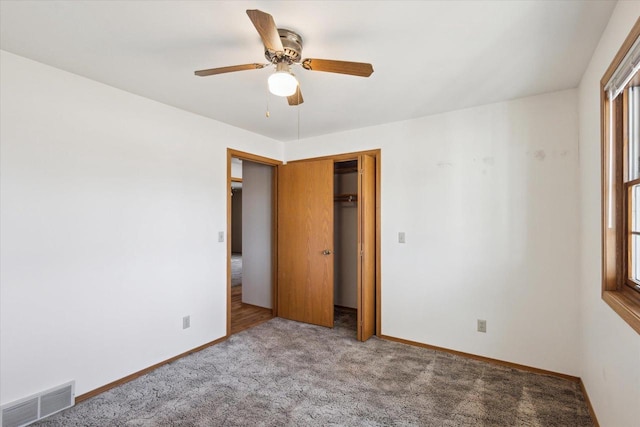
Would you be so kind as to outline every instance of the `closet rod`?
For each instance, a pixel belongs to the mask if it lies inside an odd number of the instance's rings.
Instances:
[[[339,202],[354,202],[358,201],[357,194],[341,194],[339,195],[335,195],[334,197],[334,201]]]

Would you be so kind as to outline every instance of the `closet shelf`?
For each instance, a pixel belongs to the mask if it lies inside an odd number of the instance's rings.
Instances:
[[[341,174],[352,173],[357,172],[358,163],[357,160],[350,160],[352,161],[347,161],[339,162],[335,163],[334,168],[334,173],[337,174]]]
[[[356,202],[358,198],[356,194],[339,194],[334,196],[334,201],[339,202]]]

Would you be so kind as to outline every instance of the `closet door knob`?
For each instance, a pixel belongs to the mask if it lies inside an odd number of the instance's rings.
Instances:
[[[332,252],[330,250],[326,249],[321,253],[324,255],[330,255]]]

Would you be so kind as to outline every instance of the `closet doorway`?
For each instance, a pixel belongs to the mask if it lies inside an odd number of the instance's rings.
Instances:
[[[375,208],[369,209],[368,204],[375,200],[375,160],[370,156],[362,156],[353,160],[339,161],[334,162],[334,294],[334,324],[339,327],[353,330],[359,340],[364,341],[375,333],[375,263],[374,259],[375,255]],[[372,245],[365,247],[371,241]],[[369,285],[370,292],[366,292]]]
[[[345,315],[355,317],[355,330],[358,340],[365,341],[374,334],[380,334],[380,160],[380,150],[356,153],[292,162],[278,167],[278,317],[334,328],[337,313],[341,322]]]
[[[227,335],[233,334],[271,319],[275,313],[274,297],[275,271],[275,212],[277,161],[228,149],[228,204],[227,251],[228,255],[227,272],[228,299],[227,304]]]

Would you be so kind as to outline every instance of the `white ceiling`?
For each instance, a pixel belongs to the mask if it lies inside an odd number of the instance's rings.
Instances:
[[[282,141],[298,139],[298,116],[300,138],[397,121],[530,95],[576,87],[616,3],[611,1],[253,1],[0,1],[0,45],[1,49],[158,101]],[[265,61],[261,40],[244,10],[257,8],[273,15],[277,25],[301,33],[304,42],[303,57],[371,62],[375,71],[370,79],[295,69],[305,101],[300,107],[289,107],[285,99],[267,95],[266,82],[270,68],[205,77],[194,77],[194,70]],[[268,101],[270,117],[265,116]]]

